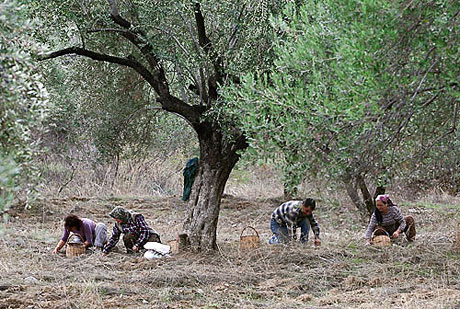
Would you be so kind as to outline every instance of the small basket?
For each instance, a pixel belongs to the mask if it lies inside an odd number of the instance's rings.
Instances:
[[[256,229],[250,226],[246,226],[242,231],[240,235],[240,249],[245,250],[259,248],[260,246],[260,240],[259,235]],[[255,233],[255,235],[247,235],[243,236],[243,232],[248,228],[252,229]]]
[[[391,246],[391,240],[386,231],[380,228],[381,229],[376,229],[373,234],[372,241],[373,244],[377,247],[387,247]],[[379,235],[374,235],[377,234]]]
[[[66,256],[69,257],[73,257],[85,254],[86,250],[86,246],[82,243],[79,236],[75,234],[73,234],[69,236],[66,247]],[[78,237],[78,242],[76,238],[76,237]]]
[[[178,254],[180,252],[179,248],[179,244],[178,240],[171,240],[169,241],[168,242],[169,247],[170,245],[170,250],[171,254]]]

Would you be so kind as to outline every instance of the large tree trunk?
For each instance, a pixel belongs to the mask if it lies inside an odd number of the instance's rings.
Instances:
[[[370,215],[373,213],[375,206],[374,200],[369,191],[366,184],[363,176],[362,175],[358,175],[357,177],[356,175],[356,181],[358,185],[360,190],[363,198],[363,202],[366,208],[368,214]]]
[[[372,214],[375,208],[375,203],[374,201],[377,195],[385,193],[385,188],[381,186],[377,186],[374,195],[371,195],[365,182],[364,176],[360,175],[354,176],[348,174],[342,178],[347,192],[354,205],[357,207],[363,221],[367,222]],[[361,195],[358,193],[361,192]]]
[[[204,133],[197,130],[200,142],[200,155],[199,170],[193,186],[188,207],[190,207],[183,227],[185,232],[188,236],[188,242],[192,251],[209,251],[217,249],[216,240],[216,234],[222,194],[229,176],[232,170],[239,158],[238,150],[246,148],[247,146],[244,136],[240,136],[234,144],[226,145],[219,131],[214,129]]]

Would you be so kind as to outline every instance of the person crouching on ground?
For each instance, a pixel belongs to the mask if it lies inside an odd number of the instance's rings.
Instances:
[[[123,241],[128,253],[137,252],[142,249],[145,243],[150,242],[157,242],[161,243],[159,234],[154,230],[148,226],[143,215],[135,213],[122,207],[118,206],[113,209],[109,214],[116,222],[113,228],[112,235],[102,251],[104,255],[108,254],[113,247],[117,244],[122,233],[124,234]]]
[[[64,232],[62,237],[55,248],[51,253],[55,254],[65,245],[71,233],[77,234],[80,238],[85,246],[88,247],[94,246],[98,248],[102,249],[107,240],[107,228],[105,224],[101,223],[96,223],[90,219],[84,218],[80,219],[77,215],[70,215],[65,218],[64,227]]]
[[[296,232],[298,226],[301,230],[300,241],[304,243],[308,242],[310,225],[315,236],[314,244],[318,246],[321,242],[319,237],[320,235],[320,228],[312,213],[316,207],[316,202],[313,198],[308,198],[303,201],[289,201],[284,203],[274,210],[271,216],[271,220],[270,227],[273,234],[269,241],[270,244],[287,243],[291,238],[295,241],[297,237]]]
[[[391,200],[388,195],[378,195],[376,199],[376,207],[371,217],[365,236],[367,240],[365,245],[370,245],[372,241],[372,235],[387,235],[393,238],[398,238],[401,232],[404,232],[408,241],[410,242],[414,240],[416,235],[415,222],[412,216],[403,217],[400,210]]]

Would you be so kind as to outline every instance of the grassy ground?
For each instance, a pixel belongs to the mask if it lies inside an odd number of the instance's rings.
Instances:
[[[111,231],[112,223],[106,214],[115,206],[120,205],[143,213],[149,222],[162,236],[163,241],[173,239],[180,229],[187,205],[175,197],[166,198],[52,199],[40,201],[29,211],[17,210],[12,219],[5,227],[0,238],[0,308],[117,308],[121,307],[144,308],[415,308],[460,308],[460,256],[453,243],[459,222],[460,213],[458,205],[423,201],[401,204],[403,213],[413,215],[417,223],[418,234],[416,242],[409,244],[404,240],[398,240],[391,248],[364,247],[364,225],[356,223],[354,210],[338,202],[320,205],[316,215],[322,229],[322,247],[316,248],[312,245],[269,246],[269,216],[280,200],[247,200],[228,196],[223,201],[218,230],[219,251],[212,255],[181,254],[168,258],[148,261],[138,256],[124,254],[120,244],[120,253],[114,252],[104,257],[98,252],[75,258],[67,258],[63,255],[50,255],[62,232],[62,219],[70,212],[108,224]],[[261,248],[246,253],[239,250],[240,231],[249,224],[260,232]]]

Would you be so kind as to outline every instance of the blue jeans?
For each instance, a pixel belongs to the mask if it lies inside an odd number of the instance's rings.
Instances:
[[[281,225],[271,218],[270,227],[271,230],[274,235],[269,241],[270,244],[279,243],[286,243],[290,241],[288,229],[286,225]],[[301,232],[300,241],[303,243],[307,242],[308,240],[310,228],[310,224],[306,217],[297,225],[301,228]]]

